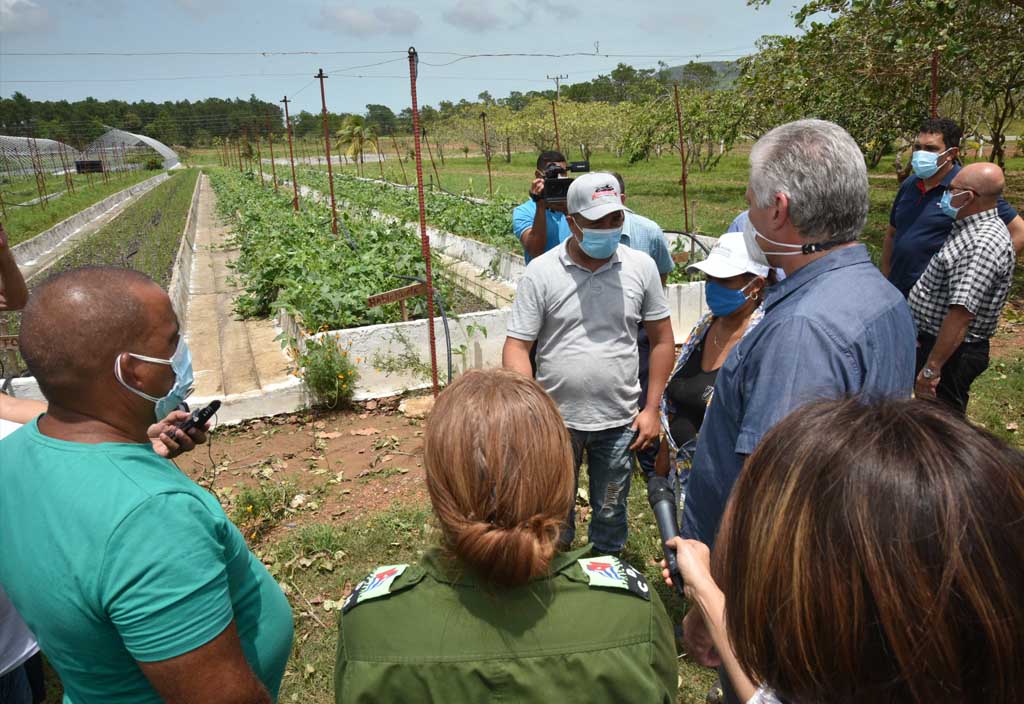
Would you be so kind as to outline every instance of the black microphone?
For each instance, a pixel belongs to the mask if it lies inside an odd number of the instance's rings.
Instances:
[[[673,584],[677,592],[682,596],[684,583],[678,568],[676,553],[674,549],[665,545],[668,540],[679,536],[678,528],[676,522],[676,512],[675,495],[671,484],[667,477],[655,476],[648,481],[648,499],[656,520],[661,538],[664,555]]]

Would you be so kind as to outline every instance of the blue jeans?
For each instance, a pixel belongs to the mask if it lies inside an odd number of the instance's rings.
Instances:
[[[597,551],[608,553],[618,553],[625,547],[628,532],[627,506],[632,470],[632,459],[629,447],[633,438],[633,431],[629,425],[598,431],[583,431],[570,429],[575,464],[576,484],[578,489],[579,473],[585,451],[587,456],[591,513],[588,536]],[[570,544],[575,536],[575,502],[561,537],[562,544]]]
[[[0,702],[7,704],[33,704],[33,696],[24,665],[19,665],[17,668],[0,677]]]

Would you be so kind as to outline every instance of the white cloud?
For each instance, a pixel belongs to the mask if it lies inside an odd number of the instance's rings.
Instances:
[[[538,14],[557,20],[565,20],[576,16],[573,10],[556,5],[550,5],[539,7],[533,4],[491,0],[456,0],[454,4],[442,14],[443,21],[457,28],[477,32],[485,32],[495,30],[519,29],[531,23]]]
[[[319,27],[353,35],[378,35],[382,34],[403,35],[410,34],[416,31],[423,22],[415,11],[390,5],[382,5],[369,10],[349,6],[333,5],[323,7],[321,11]]]
[[[475,31],[486,31],[507,26],[507,21],[498,15],[496,11],[486,2],[470,0],[457,0],[454,6],[443,13],[443,19],[448,23],[459,28]]]
[[[9,33],[25,33],[43,31],[51,28],[53,24],[49,11],[45,8],[32,0],[0,0],[0,32]]]

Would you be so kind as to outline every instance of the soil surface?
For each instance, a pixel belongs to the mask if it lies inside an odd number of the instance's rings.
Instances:
[[[211,486],[221,495],[226,491],[228,500],[243,490],[268,482],[289,487],[291,507],[296,509],[272,533],[286,532],[309,523],[350,522],[397,504],[423,505],[428,501],[422,464],[423,421],[407,418],[398,411],[399,398],[359,403],[353,409],[334,411],[308,411],[254,420],[214,432],[208,444],[177,459],[179,467],[202,485]]]

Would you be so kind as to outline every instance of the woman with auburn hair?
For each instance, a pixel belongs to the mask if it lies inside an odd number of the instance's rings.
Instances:
[[[986,432],[932,404],[902,399],[869,403],[849,400],[817,402],[800,408],[772,429],[749,458],[734,488],[716,544],[713,580],[705,544],[673,538],[688,594],[702,615],[739,698],[749,702],[934,704],[970,702],[998,704],[1024,701],[1024,467],[1020,456]]]
[[[536,382],[510,370],[467,371],[439,396],[426,426],[424,454],[426,481],[442,544],[426,553],[418,564],[387,565],[376,569],[352,591],[342,608],[335,677],[335,702],[470,702],[495,701],[675,702],[678,677],[672,625],[660,601],[639,572],[615,557],[586,557],[591,546],[560,554],[557,549],[560,527],[574,498],[574,469],[570,438],[555,404]]]

